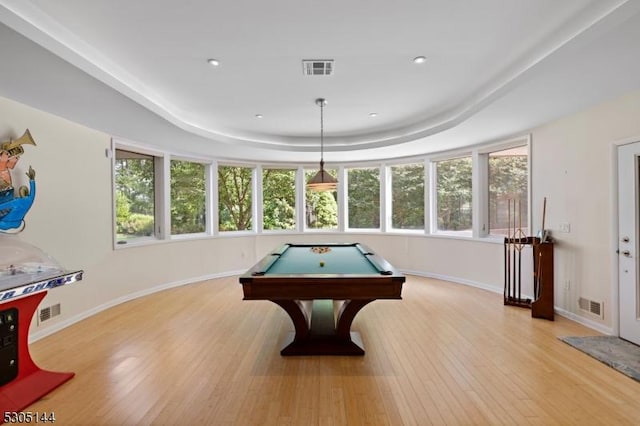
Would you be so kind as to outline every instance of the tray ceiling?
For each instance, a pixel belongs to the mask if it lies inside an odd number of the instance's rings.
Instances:
[[[282,160],[314,158],[319,148],[319,109],[313,101],[322,96],[328,100],[324,113],[325,150],[329,161],[405,156],[451,149],[517,134],[533,126],[640,87],[640,34],[637,2],[614,0],[534,0],[434,1],[323,0],[222,1],[0,0],[0,30],[4,61],[10,61],[0,94],[121,137],[169,146],[168,133],[180,138],[178,149],[237,157]],[[303,60],[332,60],[331,75],[306,75]],[[98,117],[86,117],[87,97],[95,100],[92,90],[99,94]],[[11,56],[21,58],[36,69],[25,74],[25,64],[16,65]],[[63,80],[65,96],[57,96],[52,86]],[[423,55],[427,60],[417,65],[412,59]],[[217,59],[219,66],[210,66],[208,59]]]

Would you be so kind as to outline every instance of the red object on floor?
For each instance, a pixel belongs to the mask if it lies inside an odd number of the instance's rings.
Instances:
[[[45,371],[38,367],[31,358],[28,341],[29,326],[38,306],[47,293],[46,291],[15,300],[11,300],[0,304],[0,310],[14,308],[18,309],[18,374],[16,378],[0,387],[0,414],[4,415],[5,412],[17,412],[21,411],[73,377],[76,373],[64,373]]]

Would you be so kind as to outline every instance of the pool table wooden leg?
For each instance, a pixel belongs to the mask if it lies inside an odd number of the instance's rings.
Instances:
[[[355,300],[348,300],[343,303],[337,315],[336,328],[336,334],[339,339],[351,340],[350,331],[352,323],[355,317],[360,310],[369,303],[374,301],[376,299],[357,299]]]
[[[364,355],[363,345],[359,333],[350,331],[353,320],[359,311],[366,305],[376,299],[343,300],[334,319],[334,306],[332,300],[318,300],[314,301],[300,300],[271,300],[286,311],[293,323],[296,332],[288,335],[280,355],[284,356],[297,355]]]
[[[310,313],[310,308],[304,303],[306,302],[312,304],[312,301],[291,300],[271,300],[284,309],[292,320],[295,330],[295,341],[306,339],[309,334],[311,314]]]

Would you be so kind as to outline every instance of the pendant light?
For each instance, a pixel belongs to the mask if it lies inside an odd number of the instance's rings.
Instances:
[[[320,169],[317,174],[308,181],[307,186],[309,190],[321,192],[322,191],[331,191],[336,189],[338,183],[336,179],[324,170],[323,149],[323,139],[324,135],[323,124],[323,109],[327,102],[325,98],[319,98],[314,101],[320,108],[320,136],[321,152]]]

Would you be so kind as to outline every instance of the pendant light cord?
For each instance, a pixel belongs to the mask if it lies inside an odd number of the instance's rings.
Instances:
[[[320,122],[321,126],[320,130],[321,130],[320,134],[321,142],[321,167],[324,165],[323,156],[323,116],[324,102],[324,98],[320,103],[321,117]]]

